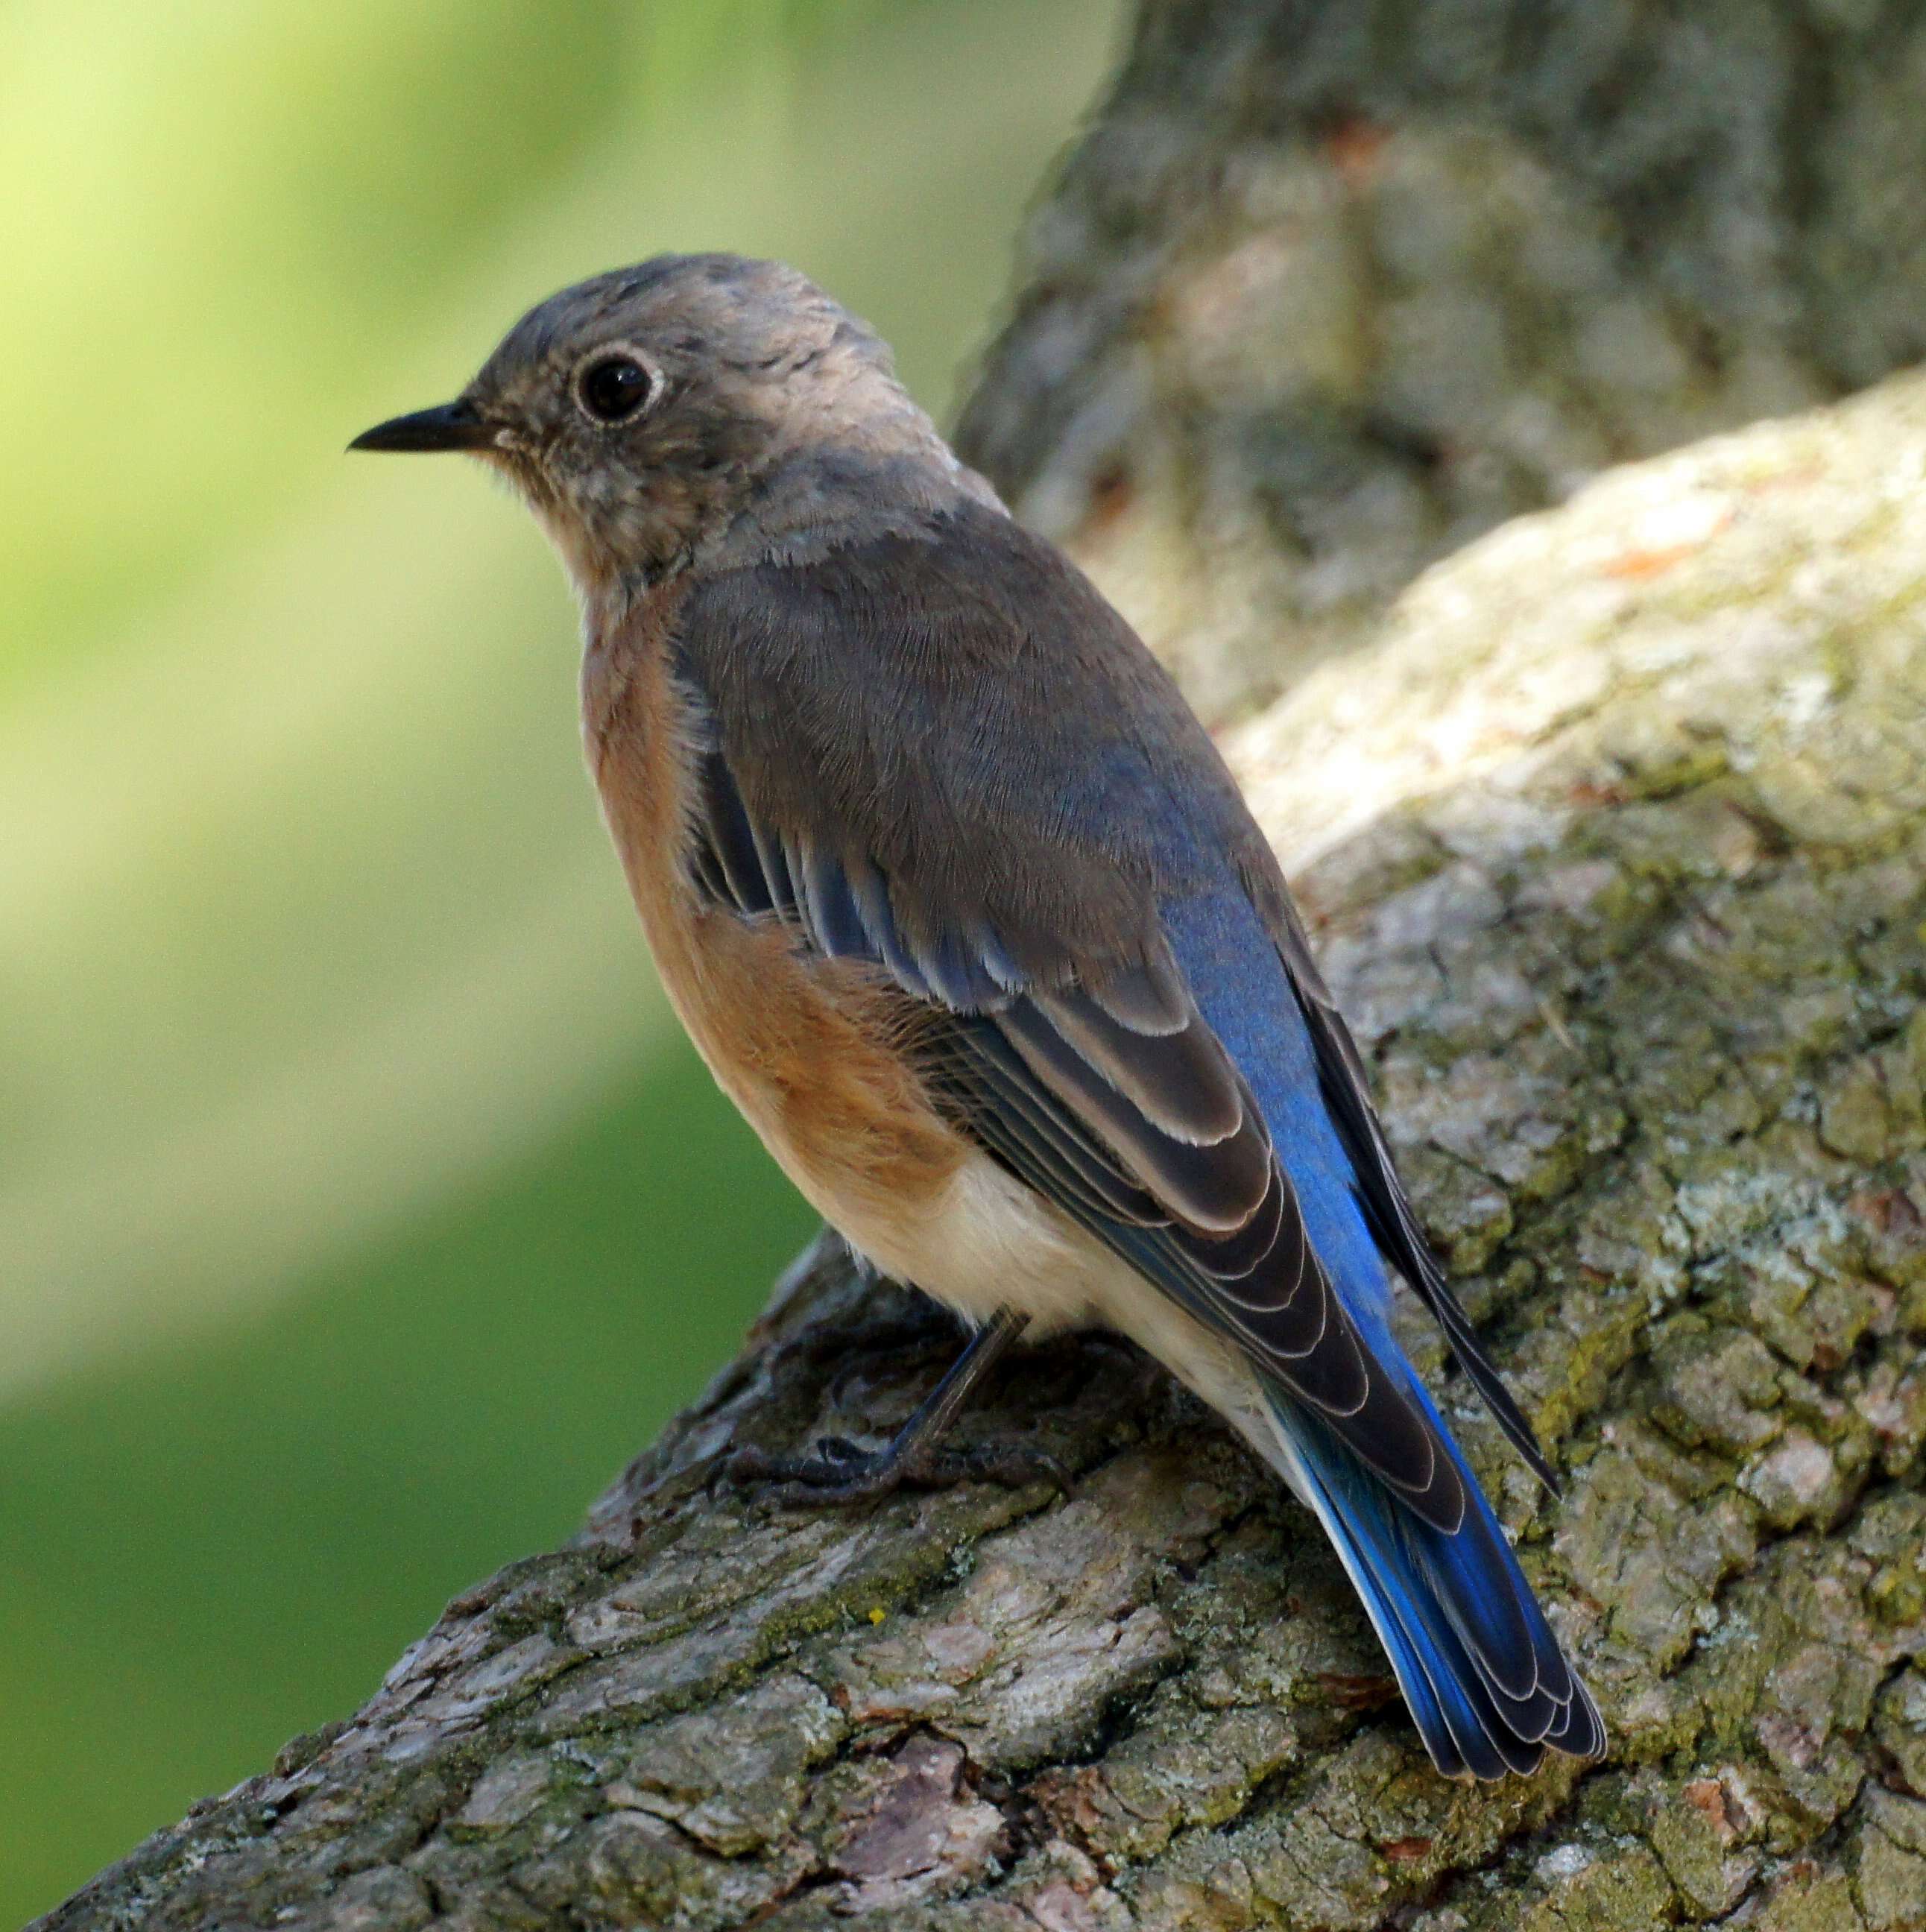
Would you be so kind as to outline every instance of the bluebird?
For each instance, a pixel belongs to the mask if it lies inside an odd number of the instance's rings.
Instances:
[[[1432,1760],[1456,1777],[1532,1772],[1549,1750],[1591,1758],[1604,1748],[1598,1709],[1554,1637],[1474,1478],[1391,1328],[1390,1270],[1422,1298],[1504,1432],[1548,1484],[1552,1472],[1425,1241],[1372,1106],[1360,1057],[1319,975],[1279,867],[1209,737],[1149,650],[1066,556],[1019,526],[899,386],[883,341],[798,272],[776,263],[704,254],[661,256],[562,290],[519,321],[456,400],[379,424],[356,448],[471,452],[517,488],[557,549],[582,605],[584,742],[604,812],[665,988],[708,1066],[798,1189],[861,1256],[958,1311],[974,1330],[963,1358],[887,1450],[805,1458],[792,1474],[867,1494],[931,1467],[934,1434],[1012,1339],[1100,1323],[1130,1336],[1228,1420],[1320,1521],[1364,1603]]]

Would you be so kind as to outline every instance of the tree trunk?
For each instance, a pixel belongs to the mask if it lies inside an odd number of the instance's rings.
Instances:
[[[972,446],[1029,512],[1114,573],[1140,533],[1139,596],[1197,633],[1184,662],[1210,703],[1244,716],[1224,742],[1298,885],[1429,1226],[1567,1480],[1562,1502],[1537,1491],[1421,1323],[1406,1328],[1613,1729],[1610,1761],[1472,1789],[1430,1772],[1357,1603],[1316,1526],[1208,1415],[1126,1347],[1084,1338],[1022,1354],[959,1426],[968,1438],[1030,1432],[1078,1473],[1076,1496],[976,1486],[832,1514],[797,1513],[716,1480],[731,1446],[888,1432],[927,1388],[954,1338],[901,1290],[865,1286],[827,1244],[783,1288],[736,1362],[596,1506],[582,1536],[458,1598],[363,1709],[150,1841],[42,1923],[61,1928],[530,1927],[1016,1928],[1634,1928],[1730,1915],[1765,1931],[1926,1928],[1926,379],[1615,472],[1429,571],[1343,658],[1286,667],[1265,636],[1316,604],[1322,562],[1366,609],[1437,550],[1611,459],[1780,400],[1828,394],[1910,349],[1896,268],[1847,288],[1862,154],[1791,155],[1790,130],[1859,112],[1895,143],[1916,130],[1872,110],[1904,82],[1915,10],[1862,4],[1563,8],[1153,4],[1118,93],[1040,218],[1028,294],[969,416]],[[1406,174],[1413,260],[1464,255],[1458,302],[1530,309],[1540,232],[1576,252],[1530,352],[1432,391],[1418,378],[1491,331],[1373,281],[1349,414],[1328,403],[1326,292],[1255,244],[1252,208],[1310,208],[1280,231],[1314,236],[1341,190],[1348,232],[1376,236]],[[1636,388],[1615,355],[1643,328],[1675,345],[1670,405]],[[1797,47],[1776,123],[1727,68]],[[1356,515],[1307,545],[1303,494],[1349,473]],[[1496,462],[1504,396],[1568,458]],[[1373,439],[1381,408],[1442,453]],[[1717,119],[1721,164],[1680,141]],[[1628,318],[1585,349],[1592,310]]]
[[[1214,717],[1274,694],[1290,670],[1366,633],[1416,570],[1509,517],[1546,506],[1605,466],[1857,390],[1926,352],[1926,10],[1916,0],[1142,0],[1133,48],[1113,89],[1029,231],[1022,298],[961,426],[964,454],[997,479],[1024,520],[1077,552]]]

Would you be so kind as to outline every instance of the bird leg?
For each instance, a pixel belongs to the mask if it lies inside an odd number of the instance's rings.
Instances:
[[[1056,1458],[1037,1448],[1010,1445],[967,1449],[945,1448],[938,1440],[970,1396],[1028,1325],[1028,1315],[1006,1306],[997,1310],[890,1442],[880,1451],[866,1451],[841,1437],[821,1437],[806,1457],[780,1457],[751,1445],[737,1450],[728,1466],[730,1478],[740,1482],[767,1481],[782,1486],[788,1501],[826,1507],[862,1502],[904,1489],[938,1489],[970,1480],[992,1480],[1012,1488],[1043,1479],[1068,1494],[1071,1480]]]

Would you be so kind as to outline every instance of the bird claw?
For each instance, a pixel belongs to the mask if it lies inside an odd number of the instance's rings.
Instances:
[[[995,1444],[963,1449],[928,1445],[866,1451],[843,1437],[818,1438],[810,1455],[797,1457],[778,1456],[750,1445],[736,1450],[727,1466],[727,1474],[736,1484],[770,1485],[782,1502],[800,1507],[838,1507],[866,1502],[904,1490],[934,1491],[980,1481],[1016,1489],[1042,1480],[1068,1498],[1073,1492],[1073,1479],[1060,1460],[1047,1451],[1025,1445]]]

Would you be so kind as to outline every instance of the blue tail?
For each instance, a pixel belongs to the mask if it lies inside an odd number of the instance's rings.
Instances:
[[[1593,1700],[1562,1654],[1477,1483],[1466,1469],[1466,1512],[1458,1530],[1448,1533],[1423,1520],[1364,1468],[1318,1418],[1282,1390],[1269,1390],[1288,1476],[1332,1539],[1390,1659],[1403,1695],[1433,1761],[1445,1774],[1488,1778],[1535,1770],[1547,1748],[1588,1758],[1603,1752],[1606,1732]],[[1436,1428],[1438,1441],[1463,1468],[1462,1460],[1430,1403],[1417,1390]]]
[[[1324,1414],[1285,1388],[1254,1351],[1251,1358],[1276,1422],[1276,1462],[1330,1536],[1390,1658],[1431,1756],[1446,1774],[1490,1778],[1535,1769],[1548,1748],[1587,1757],[1602,1751],[1605,1733],[1595,1706],[1559,1648],[1491,1510],[1394,1334],[1382,1241],[1411,1216],[1378,1132],[1357,1068],[1334,1066],[1310,1028],[1308,996],[1289,979],[1282,951],[1240,884],[1228,881],[1162,906],[1173,945],[1204,1016],[1256,1094],[1311,1242],[1376,1376],[1388,1377],[1424,1423],[1430,1453],[1406,1472],[1426,1482],[1431,1503],[1424,1514],[1400,1496],[1394,1470],[1368,1468]],[[1530,1430],[1482,1358],[1475,1381],[1514,1438],[1530,1444]],[[1407,1240],[1392,1256],[1416,1287],[1454,1312],[1448,1290]],[[1462,1479],[1456,1486],[1430,1486],[1436,1457],[1448,1458]],[[1461,1313],[1448,1331],[1462,1358],[1477,1347]],[[1463,1492],[1462,1516],[1441,1514],[1436,1497],[1454,1486]],[[1235,1280],[1225,1291],[1232,1305],[1250,1291]]]

